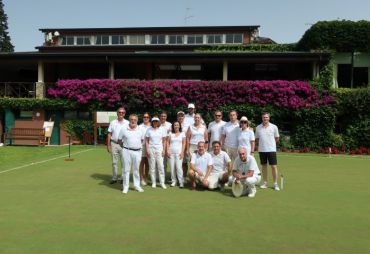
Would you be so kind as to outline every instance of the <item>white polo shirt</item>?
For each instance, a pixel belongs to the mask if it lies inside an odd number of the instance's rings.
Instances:
[[[212,151],[211,154],[213,162],[213,168],[212,173],[220,173],[225,171],[226,169],[227,171],[227,164],[232,161],[231,160],[229,156],[226,152],[222,151],[220,151],[220,153],[216,155]]]
[[[129,125],[122,128],[119,135],[119,139],[121,139],[124,147],[134,149],[141,149],[142,147],[142,142],[144,138],[144,134],[143,129],[138,126],[137,125],[135,129],[131,129]]]
[[[181,124],[182,132],[183,133],[186,135],[187,133],[187,131],[190,125],[188,124],[184,121],[182,121],[184,122],[179,124]]]
[[[161,151],[163,150],[163,138],[166,137],[166,133],[164,132],[162,128],[157,128],[155,129],[152,127],[148,129],[145,135],[145,137],[149,138],[149,147]]]
[[[117,142],[121,129],[123,126],[127,126],[129,123],[129,121],[125,119],[124,119],[120,122],[116,119],[110,123],[110,124],[108,128],[108,132],[112,133],[111,134],[111,140],[114,140],[112,141]]]
[[[196,145],[201,141],[205,141],[205,135],[206,129],[204,125],[202,125],[198,128],[195,127],[194,124],[190,126],[189,127],[188,131],[189,130],[191,135],[189,143],[195,145]]]
[[[184,121],[188,126],[193,125],[194,125],[194,122],[195,112],[192,116],[188,114],[185,114]]]
[[[271,123],[269,123],[266,128],[262,124],[258,125],[256,129],[256,134],[254,138],[259,139],[258,150],[260,152],[276,152],[276,142],[275,138],[279,137],[279,134],[277,126]]]
[[[203,174],[206,174],[208,166],[213,165],[213,161],[211,155],[207,152],[205,152],[202,156],[197,153],[193,153],[191,159],[191,164],[194,164],[196,169],[200,170]]]
[[[238,143],[239,125],[239,121],[236,121],[234,124],[230,122],[227,122],[224,126],[222,132],[223,135],[225,135],[224,145],[225,145],[232,148],[236,148],[238,147]]]
[[[254,132],[250,129],[249,128],[243,131],[240,127],[238,137],[238,148],[240,148],[244,147],[247,151],[248,154],[252,153],[251,152],[251,141],[255,141],[255,137]]]
[[[236,171],[241,174],[246,174],[249,170],[253,170],[254,171],[253,174],[254,177],[258,176],[260,173],[257,163],[254,157],[249,155],[247,155],[247,161],[245,162],[241,161],[239,156],[236,158],[233,164],[233,171]]]
[[[223,126],[227,123],[226,122],[222,120],[217,123],[216,121],[212,121],[208,126],[208,132],[211,136],[210,141],[210,146],[212,146],[213,141],[220,141]]]
[[[172,129],[172,125],[171,123],[166,121],[165,123],[160,125],[160,129],[161,127],[165,132],[167,136],[168,136]]]

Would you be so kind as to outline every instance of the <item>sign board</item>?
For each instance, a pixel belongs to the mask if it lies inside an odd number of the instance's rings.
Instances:
[[[117,112],[113,111],[114,112],[109,111],[111,112],[96,112],[96,123],[104,123],[108,124],[112,121],[116,119],[117,119]]]
[[[54,124],[54,122],[45,121],[43,125],[43,129],[45,130],[45,137],[49,138],[51,137]]]

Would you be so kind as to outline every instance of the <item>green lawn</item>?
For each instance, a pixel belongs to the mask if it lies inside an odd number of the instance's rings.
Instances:
[[[238,199],[231,197],[230,188],[225,193],[206,191],[190,191],[186,189],[170,188],[166,190],[146,188],[144,193],[138,193],[132,190],[126,195],[122,195],[119,184],[108,185],[111,175],[110,157],[104,147],[72,146],[72,156],[75,160],[71,162],[65,161],[63,156],[68,155],[68,147],[0,147],[0,253],[146,253],[369,253],[370,241],[370,157],[360,157],[338,156],[330,158],[322,155],[278,154],[279,168],[285,179],[284,190],[276,192],[271,189],[258,190],[255,199],[244,197]]]

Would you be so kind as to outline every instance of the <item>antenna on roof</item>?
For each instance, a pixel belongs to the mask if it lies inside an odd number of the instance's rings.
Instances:
[[[184,25],[187,25],[187,21],[191,18],[192,18],[196,17],[193,15],[189,15],[189,12],[192,8],[187,7],[186,9],[186,13],[184,19]]]

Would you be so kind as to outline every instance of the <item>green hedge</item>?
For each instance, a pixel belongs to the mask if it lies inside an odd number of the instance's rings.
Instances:
[[[65,109],[66,110],[77,109],[79,105],[75,102],[67,100],[61,99],[46,99],[24,98],[14,98],[2,97],[4,98],[0,98],[0,108],[19,109],[25,110],[28,109],[36,109],[57,110],[61,110]]]

